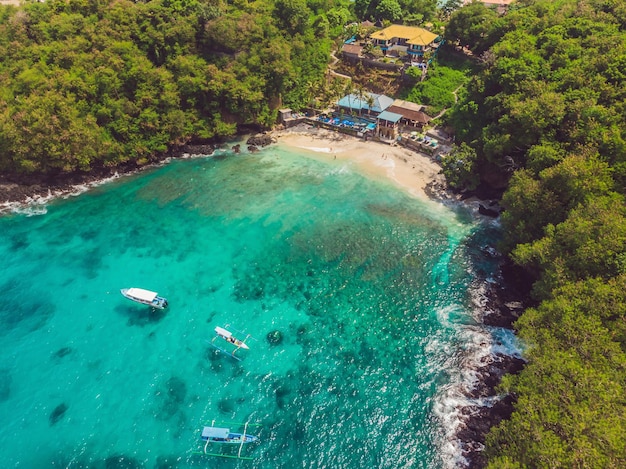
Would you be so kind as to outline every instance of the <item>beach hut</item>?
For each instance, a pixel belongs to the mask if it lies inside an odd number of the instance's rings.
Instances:
[[[399,123],[403,116],[389,111],[382,111],[377,117],[377,133],[379,137],[383,138],[392,139],[396,139],[398,135]]]

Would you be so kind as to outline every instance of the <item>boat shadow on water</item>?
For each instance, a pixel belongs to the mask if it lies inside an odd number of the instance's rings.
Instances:
[[[127,318],[127,326],[135,326],[144,327],[148,325],[153,325],[158,323],[167,315],[167,310],[136,305],[119,305],[115,307],[115,312],[121,316]]]

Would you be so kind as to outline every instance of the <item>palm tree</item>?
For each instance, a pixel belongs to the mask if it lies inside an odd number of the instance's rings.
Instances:
[[[368,113],[371,114],[372,108],[375,103],[375,99],[373,95],[371,93],[367,93],[366,101],[368,106]]]
[[[363,85],[359,84],[357,87],[357,95],[359,99],[359,116],[361,116],[362,109],[362,105],[361,104],[363,101],[366,93],[363,87]]]

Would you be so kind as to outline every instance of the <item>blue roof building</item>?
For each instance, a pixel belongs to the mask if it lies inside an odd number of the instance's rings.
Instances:
[[[379,114],[389,107],[393,103],[393,99],[385,95],[377,94],[367,92],[361,97],[354,93],[345,96],[338,101],[337,105],[342,108],[360,113],[364,111],[371,114]],[[368,102],[368,96],[373,98],[371,108]]]

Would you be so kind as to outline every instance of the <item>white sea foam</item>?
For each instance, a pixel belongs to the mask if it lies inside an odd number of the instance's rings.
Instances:
[[[491,313],[488,296],[492,293],[491,286],[500,280],[496,278],[490,277],[475,282],[470,288],[470,295],[468,309],[461,305],[449,305],[435,311],[438,321],[443,327],[454,329],[453,339],[432,339],[427,349],[435,364],[441,370],[448,384],[441,387],[433,403],[433,414],[440,420],[443,431],[438,442],[442,466],[446,468],[463,468],[469,465],[464,455],[464,442],[458,438],[459,431],[465,427],[469,419],[482,408],[490,408],[502,398],[502,396],[472,397],[472,392],[478,385],[489,365],[501,360],[498,355],[510,356],[520,358],[522,354],[522,347],[513,332],[507,329],[481,325],[482,319],[486,313]],[[478,215],[478,202],[459,201],[455,199],[441,201],[446,207],[454,209],[460,207],[470,210],[479,224],[497,228],[500,224],[499,220]],[[495,259],[499,255],[487,247],[484,254]],[[475,320],[475,324],[463,323],[463,316],[469,315]],[[476,441],[472,449],[480,451],[483,446]]]
[[[331,148],[327,147],[304,147],[302,148],[311,151],[323,153],[329,153],[333,150]]]
[[[492,353],[513,356],[521,359],[525,346],[514,333],[512,330],[504,328],[492,328],[491,331],[495,341],[492,345]]]
[[[442,387],[434,401],[433,412],[441,422],[443,430],[439,444],[443,467],[450,468],[468,467],[468,463],[463,454],[463,442],[457,438],[458,433],[479,408],[491,407],[502,398],[498,395],[474,398],[470,395],[482,378],[481,370],[500,360],[497,356],[505,355],[520,358],[522,354],[522,347],[514,333],[509,329],[477,325],[455,324],[454,317],[461,307],[453,305],[437,310],[437,317],[442,326],[455,328],[454,337],[445,346],[443,340],[433,339],[427,348],[430,355],[438,354],[437,363],[447,376],[448,385]],[[478,318],[485,312],[480,310],[485,307],[487,288],[486,284],[475,285],[471,303],[474,317]],[[477,443],[475,449],[481,450],[481,445]]]
[[[45,204],[40,204],[24,202],[7,202],[0,204],[0,214],[9,213],[22,214],[28,216],[42,215],[47,213],[47,208]]]
[[[55,198],[55,194],[48,190],[48,194],[44,196],[38,195],[28,197],[22,201],[14,201],[10,202],[8,201],[0,205],[0,213],[10,213],[23,214],[29,216],[42,215],[47,213],[47,205],[49,201]]]
[[[16,201],[0,203],[0,214],[11,213],[21,214],[29,216],[43,215],[47,213],[47,205],[52,201],[59,198],[65,199],[78,196],[86,192],[92,188],[99,186],[112,181],[120,177],[119,173],[115,172],[112,176],[96,180],[88,183],[78,184],[71,186],[66,189],[53,191],[49,189],[47,195],[35,195],[31,197],[27,197],[21,201]]]
[[[163,160],[163,163],[168,163],[174,159],[194,159],[209,158],[213,156],[225,153],[227,150],[216,148],[210,153],[183,153],[182,155],[175,157],[168,157]]]

